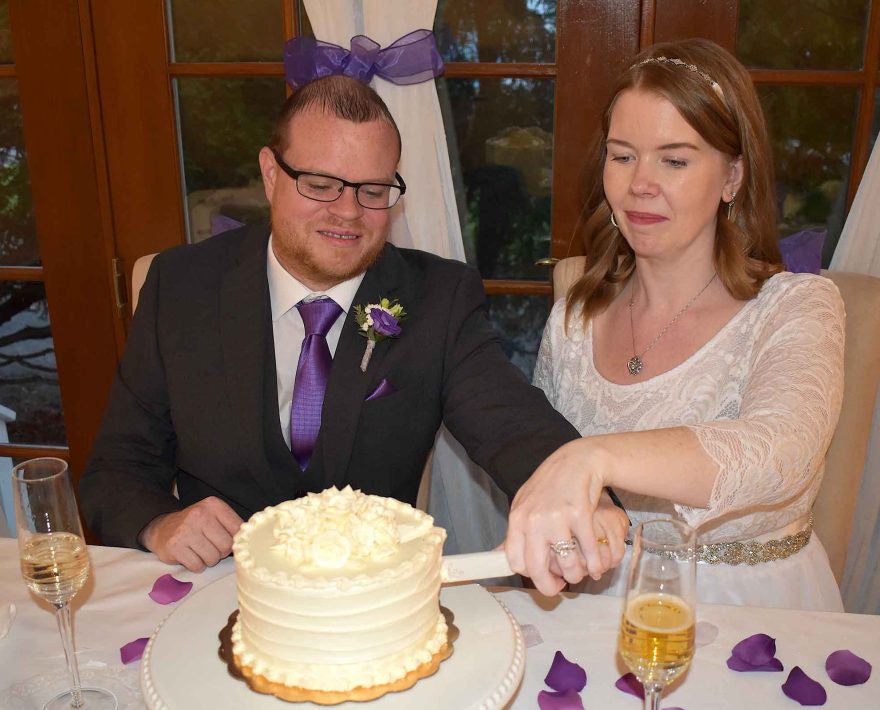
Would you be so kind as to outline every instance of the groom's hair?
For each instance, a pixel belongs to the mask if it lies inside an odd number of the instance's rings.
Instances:
[[[269,147],[281,153],[288,147],[288,127],[291,121],[297,114],[310,109],[316,108],[327,114],[356,123],[361,123],[379,120],[387,123],[394,129],[397,139],[399,155],[401,146],[400,132],[392,115],[387,106],[381,98],[370,86],[350,77],[337,75],[320,78],[305,85],[288,97],[276,122]]]

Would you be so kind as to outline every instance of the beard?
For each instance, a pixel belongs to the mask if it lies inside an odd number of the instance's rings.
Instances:
[[[276,256],[285,269],[305,285],[316,284],[325,289],[364,273],[375,263],[385,246],[386,238],[377,239],[356,258],[345,258],[335,259],[326,257],[307,236],[299,232],[288,221],[272,215],[273,246]]]

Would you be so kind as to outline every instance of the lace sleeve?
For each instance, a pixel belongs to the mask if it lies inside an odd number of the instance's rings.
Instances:
[[[551,405],[558,409],[558,401],[554,375],[554,371],[558,369],[558,363],[554,363],[554,347],[561,331],[564,327],[565,311],[565,299],[559,299],[554,305],[544,330],[538,354],[533,377],[533,384],[544,392]]]
[[[730,512],[757,505],[776,505],[796,496],[812,484],[828,447],[838,418],[842,398],[845,315],[842,300],[835,285],[825,278],[808,278],[793,284],[770,309],[756,333],[758,344],[754,352],[751,375],[745,386],[739,417],[733,420],[722,420],[691,426],[701,445],[717,466],[718,472],[707,509],[675,505],[691,526],[696,526]]]

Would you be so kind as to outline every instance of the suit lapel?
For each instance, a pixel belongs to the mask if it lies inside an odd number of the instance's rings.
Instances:
[[[233,258],[220,286],[220,326],[229,406],[236,420],[229,434],[235,437],[240,451],[245,452],[243,458],[253,465],[250,472],[271,500],[278,499],[280,491],[270,471],[263,444],[263,406],[265,351],[269,321],[269,302],[266,266],[268,235],[262,228],[251,232],[243,243],[240,253]]]
[[[376,383],[375,376],[389,347],[393,347],[393,338],[377,343],[365,373],[359,368],[368,340],[359,334],[353,306],[376,303],[383,297],[393,300],[400,297],[399,288],[404,263],[398,252],[387,245],[382,255],[366,273],[349,312],[334,356],[333,365],[325,395],[319,444],[324,465],[325,484],[344,487],[351,453],[365,397],[369,395],[369,386]]]

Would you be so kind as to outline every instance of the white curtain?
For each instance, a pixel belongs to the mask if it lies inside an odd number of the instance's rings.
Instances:
[[[847,611],[880,614],[880,567],[877,563],[877,556],[880,549],[880,392],[878,392],[866,465],[862,478],[855,515],[853,532],[841,589]],[[879,139],[875,145],[831,262],[831,269],[880,276],[880,146]]]
[[[431,81],[407,86],[398,86],[377,77],[371,84],[387,104],[400,129],[403,148],[399,170],[407,183],[408,191],[393,219],[390,239],[396,246],[417,248],[448,258],[466,260],[454,191],[445,132],[435,83]],[[438,434],[433,453],[429,510],[438,524],[448,531],[445,553],[478,551],[490,549],[502,541],[506,532],[507,499],[484,472],[469,459],[460,445],[443,426]],[[390,2],[386,0],[305,0],[306,10],[317,39],[349,48],[351,36],[363,33],[384,48],[415,29],[432,29],[438,0],[411,0],[407,2]]]

